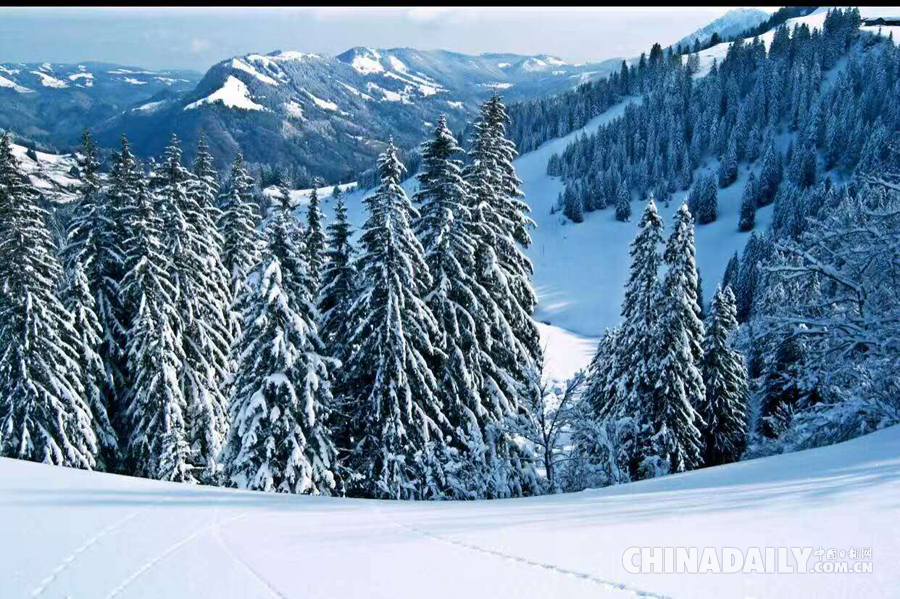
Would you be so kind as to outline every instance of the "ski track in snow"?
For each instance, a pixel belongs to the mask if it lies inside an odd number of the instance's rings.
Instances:
[[[267,590],[271,596],[277,599],[288,599],[285,595],[276,589],[272,583],[255,569],[245,560],[233,551],[224,535],[222,534],[221,525],[213,527],[213,535],[217,543],[229,557],[233,561],[239,564],[245,572]],[[218,523],[218,511],[217,509],[216,519]]]
[[[42,580],[39,586],[34,589],[31,594],[32,597],[37,597],[44,593],[57,577],[65,571],[84,553],[100,542],[108,535],[118,530],[127,523],[139,515],[147,511],[147,509],[135,511],[120,519],[106,526],[90,538],[71,554],[67,557],[53,570],[51,574]]]
[[[127,577],[107,595],[107,599],[113,599],[118,596],[129,587],[132,583],[165,559],[196,539],[222,526],[249,516],[252,512],[246,511],[224,521],[215,520],[211,523],[196,530],[192,533],[173,544],[140,567]]]
[[[623,583],[606,580],[587,573],[577,571],[541,562],[468,543],[433,533],[393,519],[388,516],[379,507],[373,507],[376,514],[389,524],[435,541],[513,562],[522,564],[556,574],[587,581],[600,586],[607,591],[618,591],[628,593],[636,597],[652,599],[672,599],[670,596],[633,588]]]

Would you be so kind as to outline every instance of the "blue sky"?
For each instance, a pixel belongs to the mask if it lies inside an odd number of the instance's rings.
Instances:
[[[669,44],[727,12],[725,7],[671,8],[518,9],[508,8],[354,8],[179,9],[175,8],[16,9],[0,7],[0,62],[77,62],[96,60],[156,69],[177,68],[204,71],[214,63],[234,55],[280,49],[331,54],[337,54],[353,46],[437,48],[469,53],[510,52],[526,54],[549,53],[573,62],[597,61],[612,57],[635,56],[655,42]]]

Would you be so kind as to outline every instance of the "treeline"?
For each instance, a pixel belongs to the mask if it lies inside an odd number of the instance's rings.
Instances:
[[[510,497],[540,493],[547,487],[530,448],[519,440],[531,435],[531,411],[542,354],[533,312],[532,265],[522,252],[532,225],[512,163],[517,151],[504,132],[509,120],[498,96],[483,104],[468,153],[459,146],[442,118],[423,148],[419,191],[411,201],[399,185],[404,169],[392,142],[379,159],[379,187],[365,201],[369,213],[356,247],[344,200],[335,189],[335,220],[326,225],[314,190],[303,224],[290,211],[286,184],[263,216],[252,196],[253,180],[239,155],[227,184],[220,189],[205,142],[201,141],[191,168],[184,166],[176,137],[158,161],[140,165],[124,138],[108,174],[100,174],[96,146],[86,133],[79,157],[83,186],[62,247],[55,246],[37,193],[18,166],[8,136],[0,140],[0,348],[0,455],[42,462],[153,478],[270,491],[414,499]]]

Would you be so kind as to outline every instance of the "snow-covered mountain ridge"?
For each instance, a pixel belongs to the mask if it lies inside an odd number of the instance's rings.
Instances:
[[[602,76],[614,69],[616,60],[573,66],[556,57],[544,55],[487,54],[474,56],[445,51],[422,51],[409,48],[379,49],[356,47],[336,56],[279,50],[266,54],[253,53],[229,58],[211,67],[194,89],[185,94],[128,111],[96,128],[99,141],[110,146],[124,131],[140,154],[156,155],[174,132],[191,148],[202,130],[208,136],[213,153],[224,164],[235,158],[239,145],[247,161],[298,164],[315,174],[329,179],[342,178],[370,167],[388,139],[392,136],[402,148],[417,145],[440,114],[446,114],[451,127],[460,128],[474,115],[479,102],[499,90],[507,101],[536,97],[571,88],[586,80]]]
[[[714,34],[718,34],[720,38],[727,38],[741,33],[766,21],[771,16],[768,12],[754,8],[735,8],[689,35],[681,39],[671,46],[686,48],[691,47],[698,39],[701,44],[709,40]]]
[[[194,71],[150,70],[137,67],[95,62],[70,63],[0,63],[0,129],[7,129],[37,141],[65,146],[75,144],[84,128],[94,126],[127,110],[173,97],[192,89],[200,79],[200,75]]]

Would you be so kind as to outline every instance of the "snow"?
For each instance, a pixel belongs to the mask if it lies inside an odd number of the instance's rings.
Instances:
[[[350,66],[358,72],[365,75],[370,74],[380,73],[385,71],[384,67],[380,62],[380,55],[376,50],[366,49],[354,56]]]
[[[0,459],[0,516],[8,542],[0,550],[4,597],[143,598],[345,597],[457,599],[461,598],[592,598],[675,597],[695,599],[816,597],[823,599],[844,597],[891,598],[900,586],[900,572],[894,566],[900,545],[896,530],[900,489],[900,427],[893,427],[843,444],[581,493],[522,499],[462,502],[394,502],[265,494],[169,483]],[[629,574],[622,565],[622,555],[629,547],[751,548],[755,547],[872,548],[872,574]]]
[[[356,96],[370,101],[374,99],[370,96],[343,82],[338,82],[351,93]]]
[[[208,96],[185,106],[185,110],[195,109],[205,104],[211,104],[216,102],[220,102],[230,108],[237,108],[249,110],[266,110],[263,106],[257,104],[250,99],[248,89],[244,83],[233,76],[228,76],[222,87]]]
[[[371,92],[376,91],[380,92],[383,96],[384,101],[395,102],[404,102],[404,97],[400,94],[383,88],[372,82],[367,82],[367,90]]]
[[[284,104],[285,109],[289,116],[300,119],[304,118],[303,117],[303,113],[301,105],[294,101],[290,101]]]
[[[4,77],[0,75],[0,88],[10,88],[19,93],[33,93],[33,90],[20,85],[11,80]]]
[[[142,105],[134,110],[139,111],[149,114],[154,112],[158,110],[162,106],[167,102],[165,101],[155,101],[157,102],[152,102]]]
[[[900,43],[900,26],[888,25],[872,25],[870,26],[864,26],[860,27],[860,30],[885,37],[893,36],[892,38],[895,45]]]
[[[67,88],[68,84],[66,82],[49,75],[41,71],[31,71],[31,73],[37,75],[41,78],[41,82],[42,86],[51,88],[60,89]]]
[[[251,75],[261,81],[270,85],[277,86],[278,82],[272,78],[259,72],[251,66],[236,58],[232,60],[232,67],[245,72]]]
[[[514,83],[509,83],[497,82],[499,83],[480,84],[481,86],[490,88],[499,89],[508,89],[513,87]]]
[[[146,81],[142,81],[131,77],[125,77],[124,80],[127,83],[135,85],[144,85],[148,83]]]
[[[589,365],[595,353],[599,338],[589,338],[580,336],[558,327],[539,322],[537,324],[541,337],[541,343],[545,353],[544,375],[546,379],[553,381],[566,381],[576,374],[579,370],[584,369]]]
[[[408,70],[405,64],[394,56],[389,56],[389,61],[391,68],[402,73],[406,73]]]
[[[318,107],[324,110],[331,111],[337,111],[338,107],[334,102],[329,101],[318,98],[309,92],[305,92],[313,101]]]
[[[509,63],[498,63],[497,66],[498,68],[503,69],[510,67],[512,65]]]
[[[545,61],[535,58],[530,58],[522,63],[522,69],[526,71],[535,71],[547,69],[548,65]]]
[[[3,72],[9,75],[16,75],[21,72],[20,69],[13,69],[0,65],[0,72]]]
[[[68,76],[68,79],[74,81],[80,79],[86,79],[89,83],[93,78],[93,74],[86,72],[79,72],[81,73],[76,73]]]
[[[463,110],[463,102],[461,101],[447,101],[447,104],[453,108],[461,110],[462,108]]]
[[[427,97],[447,90],[442,88],[436,83],[412,74],[406,73],[402,76],[391,72],[385,72],[384,77],[393,78],[409,84],[406,89],[407,94],[411,86],[419,90],[422,95]]]
[[[311,58],[318,58],[319,54],[309,53],[305,53],[297,51],[284,51],[271,57],[275,60],[286,61],[302,61]]]

